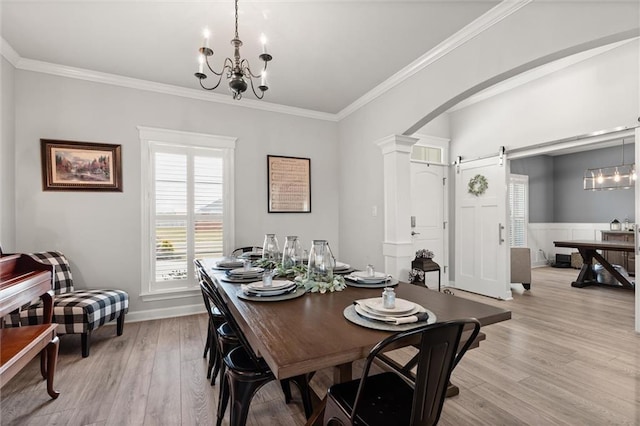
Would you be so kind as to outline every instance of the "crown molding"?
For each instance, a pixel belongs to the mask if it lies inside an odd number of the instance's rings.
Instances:
[[[0,54],[16,68],[18,63],[21,58],[18,54],[12,47],[4,38],[0,38]]]
[[[346,107],[337,114],[338,120],[343,119],[412,76],[456,49],[517,11],[531,2],[533,0],[505,0],[500,3],[447,39],[373,89],[351,104]]]
[[[451,113],[488,99],[518,87],[574,65],[619,47],[623,45],[638,39],[638,37],[632,38],[596,48],[563,58],[549,63],[517,75],[488,88],[462,101],[451,108],[446,112]]]
[[[191,89],[173,85],[154,82],[84,69],[24,58],[20,57],[10,45],[2,37],[1,54],[17,69],[48,74],[63,77],[88,81],[122,87],[153,92],[187,98],[239,107],[254,109],[334,122],[338,121],[337,115],[316,111],[249,99],[243,99],[241,104],[227,96],[215,93],[207,92],[197,89]]]

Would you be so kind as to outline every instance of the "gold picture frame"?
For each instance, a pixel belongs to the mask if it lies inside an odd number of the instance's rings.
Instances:
[[[45,139],[41,139],[42,178],[44,191],[111,191],[122,192],[121,145],[98,143],[68,141]]]
[[[268,155],[267,160],[268,182],[268,213],[311,213],[311,189],[310,158],[291,157],[283,156]]]

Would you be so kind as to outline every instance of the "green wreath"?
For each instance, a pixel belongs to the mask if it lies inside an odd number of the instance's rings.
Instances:
[[[468,184],[468,192],[476,196],[482,195],[486,191],[488,187],[488,182],[486,178],[482,175],[478,174],[471,179]]]

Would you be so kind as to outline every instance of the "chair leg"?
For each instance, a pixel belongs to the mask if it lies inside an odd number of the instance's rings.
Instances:
[[[258,378],[254,378],[236,377],[232,370],[227,373],[227,380],[230,391],[231,402],[230,413],[230,426],[245,426],[251,401],[253,396],[258,389],[268,382],[274,379],[273,375],[264,375]]]
[[[224,417],[229,398],[229,382],[225,373],[225,366],[223,361],[220,371],[221,376],[220,385],[220,390],[219,395],[218,406],[217,419],[216,426],[220,426]]]
[[[211,324],[209,321],[208,328],[208,329],[206,341],[204,349],[203,358],[206,358],[208,352],[211,344]],[[208,375],[207,378],[209,377]]]
[[[81,333],[81,337],[82,357],[85,358],[89,356],[90,342],[90,336],[91,332],[87,331],[86,333]]]
[[[118,318],[117,321],[117,335],[120,336],[123,334],[124,322],[125,317],[125,313],[123,311]]]

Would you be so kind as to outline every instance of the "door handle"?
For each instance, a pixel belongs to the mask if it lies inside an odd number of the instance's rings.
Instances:
[[[502,231],[503,231],[505,227],[500,223],[498,224],[499,238],[499,245],[500,245],[505,242],[505,241],[502,235]]]
[[[420,234],[420,233],[413,231],[411,231],[411,234],[412,236]]]

